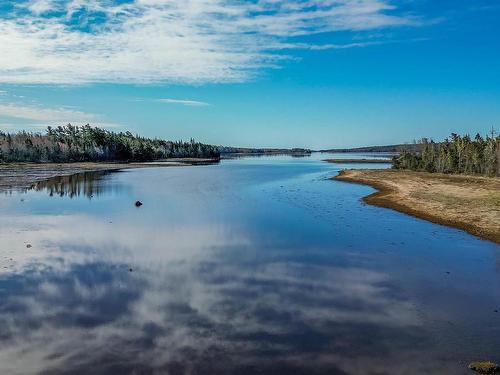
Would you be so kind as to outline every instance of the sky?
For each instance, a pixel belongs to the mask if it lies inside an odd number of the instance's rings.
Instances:
[[[425,137],[440,140],[452,133],[487,133],[491,126],[500,131],[500,0],[248,0],[0,0],[0,130],[12,132],[22,130],[43,131],[47,125],[86,124],[173,140],[194,138],[205,143],[245,147],[308,147],[314,149],[404,143]]]

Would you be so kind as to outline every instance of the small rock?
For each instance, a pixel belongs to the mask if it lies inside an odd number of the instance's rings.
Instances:
[[[497,364],[490,361],[480,361],[476,362],[473,362],[468,365],[469,369],[481,374],[499,374],[500,372],[500,368]]]
[[[133,272],[133,269],[131,268],[129,268],[129,272]]]
[[[33,246],[31,244],[27,244],[26,247],[26,248],[30,248]]]
[[[136,201],[135,204],[136,207],[139,207],[143,205],[144,204],[140,201]]]

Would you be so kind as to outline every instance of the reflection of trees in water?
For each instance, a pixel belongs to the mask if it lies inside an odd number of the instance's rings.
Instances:
[[[46,190],[50,196],[58,195],[61,196],[67,196],[71,198],[81,196],[83,195],[89,198],[103,194],[110,187],[103,183],[104,178],[112,172],[108,171],[94,171],[92,172],[84,172],[66,176],[59,176],[48,179],[49,180],[40,181],[33,185],[31,189],[38,191]]]

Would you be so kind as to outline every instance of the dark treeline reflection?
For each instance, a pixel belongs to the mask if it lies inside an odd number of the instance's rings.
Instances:
[[[111,189],[117,189],[117,186],[105,183],[106,177],[115,172],[105,171],[96,171],[92,172],[86,172],[65,176],[59,176],[38,182],[31,187],[31,190],[42,191],[47,191],[50,196],[58,195],[59,196],[67,196],[71,198],[76,197],[84,196],[90,199],[93,197],[101,195]]]

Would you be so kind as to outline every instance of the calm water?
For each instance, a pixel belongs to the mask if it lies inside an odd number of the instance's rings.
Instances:
[[[468,361],[485,358],[500,361],[500,296],[500,246],[450,228],[439,226],[388,210],[364,205],[359,198],[373,191],[370,187],[331,181],[340,166],[320,162],[326,155],[316,155],[307,158],[271,157],[229,160],[215,166],[154,168],[62,178],[39,184],[33,191],[0,195],[0,374],[358,374],[465,374]],[[138,198],[145,204],[138,209],[133,205]]]

